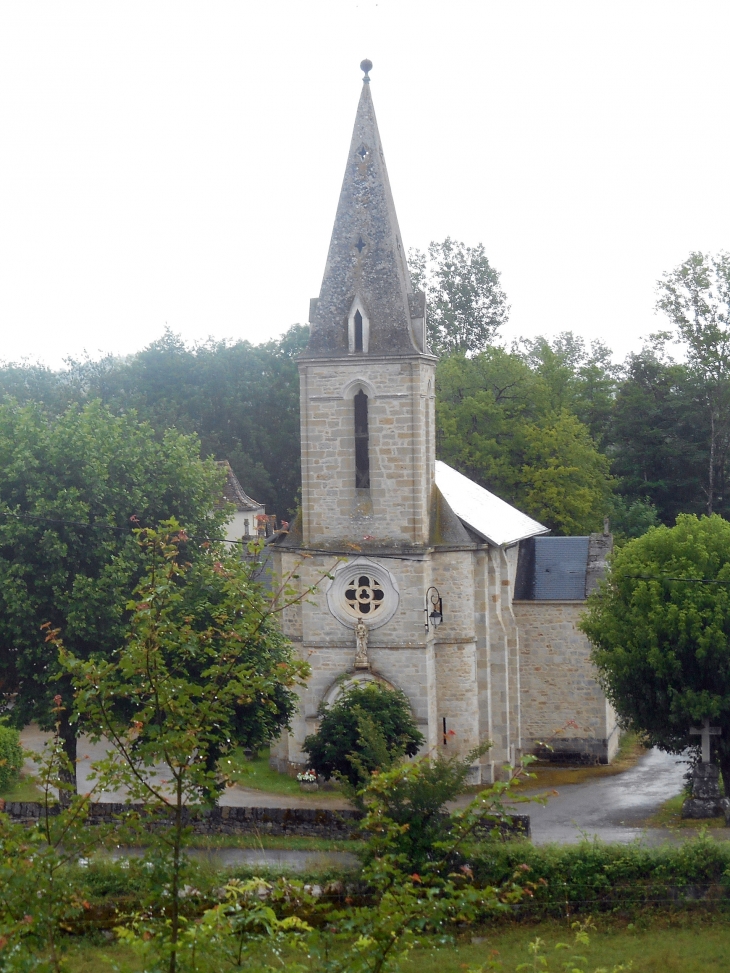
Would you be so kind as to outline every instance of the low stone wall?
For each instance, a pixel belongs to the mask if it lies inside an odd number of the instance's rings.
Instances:
[[[194,834],[209,835],[260,834],[280,836],[289,835],[335,839],[359,838],[358,823],[362,816],[357,810],[336,810],[309,808],[271,808],[222,806],[210,809],[184,808],[185,823],[191,826]],[[90,803],[87,823],[94,825],[112,825],[126,814],[133,812],[147,819],[146,826],[153,829],[169,822],[161,814],[152,812],[143,805],[132,805],[120,803]],[[38,823],[43,818],[44,808],[40,802],[8,802],[1,809],[14,821],[30,825]],[[503,832],[530,837],[530,815],[516,814],[500,825]],[[58,806],[49,809],[51,815],[58,814]]]

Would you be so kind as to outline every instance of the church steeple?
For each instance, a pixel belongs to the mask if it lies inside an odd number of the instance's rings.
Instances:
[[[365,74],[319,298],[312,301],[310,313],[311,335],[306,357],[337,357],[349,355],[400,355],[426,352],[424,296],[413,292],[390,186],[371,95],[369,73],[373,64],[366,60],[360,65]]]

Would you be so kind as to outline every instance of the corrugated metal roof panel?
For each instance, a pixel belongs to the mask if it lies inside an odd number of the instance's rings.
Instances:
[[[535,537],[534,600],[584,600],[585,592],[589,537]]]
[[[480,536],[496,546],[508,546],[526,538],[547,532],[547,528],[532,519],[441,461],[435,463],[436,484],[454,513]]]

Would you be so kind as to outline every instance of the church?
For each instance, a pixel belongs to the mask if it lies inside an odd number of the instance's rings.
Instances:
[[[465,754],[486,740],[493,746],[472,768],[473,783],[491,783],[524,753],[548,746],[568,760],[608,762],[618,746],[617,720],[597,681],[587,641],[576,625],[587,594],[602,572],[611,542],[609,533],[567,538],[548,537],[546,528],[435,458],[435,356],[428,351],[425,296],[413,290],[373,106],[368,61],[361,63],[365,73],[319,297],[310,302],[311,341],[300,359],[302,495],[300,516],[267,547],[277,576],[295,575],[302,591],[316,583],[316,592],[285,611],[283,629],[312,670],[290,729],[271,747],[271,764],[289,772],[305,768],[307,756],[301,748],[305,736],[316,731],[319,705],[331,703],[348,682],[375,680],[405,692],[430,753]]]

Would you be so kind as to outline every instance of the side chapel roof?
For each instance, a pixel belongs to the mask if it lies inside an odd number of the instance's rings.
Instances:
[[[349,354],[347,323],[356,300],[370,323],[368,355],[382,355],[423,353],[424,295],[413,291],[389,181],[371,94],[368,72],[373,65],[365,60],[360,66],[365,72],[319,298],[312,300],[310,308],[311,338],[303,357],[330,357]]]
[[[441,461],[435,461],[435,481],[438,488],[453,511],[473,532],[495,546],[510,546],[524,539],[548,532],[549,528],[545,527]]]

